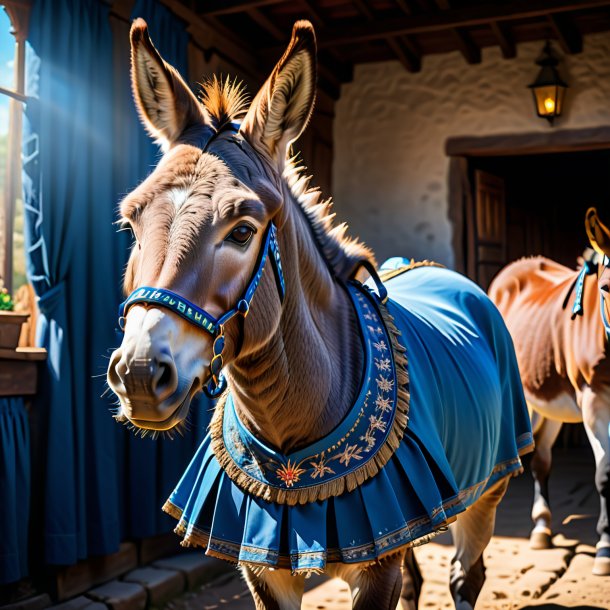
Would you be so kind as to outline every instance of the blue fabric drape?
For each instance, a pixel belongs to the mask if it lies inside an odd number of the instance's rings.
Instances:
[[[50,564],[70,564],[89,556],[115,552],[122,539],[154,535],[171,530],[172,523],[159,510],[202,437],[205,418],[192,417],[192,434],[172,442],[137,438],[112,420],[108,398],[101,398],[104,381],[93,376],[105,374],[108,350],[116,345],[116,308],[121,299],[121,277],[128,250],[124,235],[116,234],[116,201],[148,174],[159,156],[139,125],[127,87],[116,87],[113,69],[113,45],[107,4],[99,0],[37,0],[31,12],[28,57],[28,101],[24,123],[24,192],[28,272],[40,301],[39,343],[49,351],[46,373],[42,378],[36,407],[44,450],[42,485],[44,561]],[[149,21],[157,46],[180,70],[185,70],[188,38],[183,24],[163,7],[150,1],[137,3],[136,10]],[[129,57],[127,52],[122,65],[116,67],[129,77]]]
[[[30,445],[28,417],[21,397],[0,398],[0,488],[1,492],[0,511],[0,585],[16,581],[27,575],[28,522],[30,498]]]
[[[115,325],[112,314],[117,293],[115,271],[122,265],[113,242],[113,200],[111,162],[113,152],[111,103],[112,83],[112,48],[107,5],[93,0],[40,0],[34,4],[30,21],[28,71],[29,100],[26,108],[24,182],[28,273],[39,298],[40,318],[37,341],[50,352],[36,408],[44,411],[47,441],[44,484],[44,540],[46,562],[57,564],[70,564],[92,552],[111,552],[116,548],[117,510],[117,483],[113,459],[116,436],[106,404],[99,398],[99,387],[91,383],[92,374],[103,372],[103,363],[96,357],[109,347],[107,330]],[[100,501],[112,510],[99,510]]]

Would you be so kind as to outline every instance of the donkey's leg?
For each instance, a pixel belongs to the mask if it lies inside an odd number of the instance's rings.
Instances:
[[[410,548],[406,551],[403,563],[401,595],[401,610],[417,610],[422,586],[423,580],[419,566],[412,548]]]
[[[562,427],[562,422],[549,419],[533,410],[532,415],[532,428],[534,432],[535,450],[531,460],[531,468],[534,481],[534,499],[531,516],[534,526],[530,536],[530,548],[535,549],[546,549],[552,546],[551,514],[548,484],[552,462],[552,448]]]
[[[452,563],[450,573],[450,589],[457,610],[472,610],[485,580],[485,568],[482,555],[492,536],[495,523],[496,508],[504,495],[507,488],[509,479],[504,478],[488,491],[463,513],[458,518],[450,527],[456,550]]]
[[[600,514],[598,522],[597,531],[600,537],[597,547],[596,556],[592,572],[597,575],[610,576],[610,437],[610,387],[603,387],[598,391],[588,388],[583,393],[582,405],[584,426],[593,450],[596,464],[596,473],[595,480],[597,489],[600,496]]]
[[[267,569],[255,570],[245,566],[241,566],[242,572],[254,599],[256,610],[300,610],[304,588],[304,576],[292,576],[289,570],[282,569],[272,570]]]
[[[355,565],[336,564],[328,571],[331,576],[336,576],[346,581],[351,588],[353,601],[353,610],[395,610],[401,596],[402,576],[401,569],[404,553],[400,552],[384,558],[368,567],[359,567]]]

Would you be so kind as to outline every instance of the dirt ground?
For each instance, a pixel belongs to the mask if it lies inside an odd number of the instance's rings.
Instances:
[[[542,551],[530,551],[527,538],[530,528],[529,514],[532,495],[532,482],[528,473],[513,480],[498,512],[495,535],[486,552],[487,579],[475,610],[559,610],[566,608],[585,610],[610,610],[610,577],[596,577],[591,574],[596,537],[595,528],[599,506],[594,486],[594,469],[592,455],[588,449],[556,451],[551,488],[554,516],[555,548]],[[453,608],[447,585],[450,560],[452,552],[450,535],[443,534],[430,543],[415,550],[425,581],[419,608],[425,610]],[[167,605],[172,610],[253,610],[254,606],[244,583],[236,573],[211,586],[186,594]],[[310,578],[302,606],[303,610],[347,610],[351,608],[349,589],[342,581]]]

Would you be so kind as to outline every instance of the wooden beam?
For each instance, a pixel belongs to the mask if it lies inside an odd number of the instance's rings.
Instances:
[[[225,57],[230,57],[232,62],[240,65],[242,70],[249,75],[256,78],[264,78],[257,61],[256,51],[244,37],[240,37],[236,33],[225,27],[214,17],[203,18],[190,9],[179,0],[160,0],[162,4],[166,6],[177,16],[188,24],[187,30],[193,40],[200,48],[207,50],[214,48],[221,52]]]
[[[256,8],[246,10],[248,15],[248,16],[260,26],[269,33],[279,42],[287,40],[287,33],[277,27],[266,15]]]
[[[610,0],[514,0],[504,3],[497,3],[453,9],[409,17],[378,20],[361,25],[330,27],[320,36],[319,47],[327,47],[354,44],[366,41],[404,35],[440,31],[455,28],[485,25],[493,21],[504,21],[525,19],[578,10],[610,6]]]
[[[477,64],[481,63],[481,49],[474,43],[472,39],[466,31],[460,28],[455,28],[451,30],[452,36],[458,49],[461,53],[468,64]]]
[[[548,18],[550,25],[556,36],[562,51],[567,54],[577,54],[583,51],[583,41],[582,36],[573,22],[568,15],[558,14],[549,14]]]
[[[352,82],[353,78],[353,64],[346,62],[339,51],[331,48],[318,52],[318,61],[320,66],[324,66],[333,72],[340,83]],[[311,0],[301,0],[308,10],[309,16],[316,27],[318,36],[327,26],[327,17],[323,11],[324,10]]]
[[[502,54],[505,59],[508,59],[516,57],[516,46],[514,40],[507,23],[492,21],[490,27],[502,51]]]
[[[451,8],[449,0],[435,0],[435,3],[439,9],[444,10],[448,10]]]
[[[408,72],[419,72],[421,69],[421,55],[415,52],[405,44],[400,38],[388,37],[385,42]],[[366,18],[370,22],[375,21],[375,16],[373,12],[366,4],[363,0],[352,0],[358,9]]]
[[[407,71],[414,73],[421,71],[421,56],[415,54],[403,44],[401,40],[397,38],[389,38],[385,40],[389,46]]]
[[[364,0],[352,0],[353,4],[357,7],[358,11],[365,16],[368,21],[374,21],[374,15],[372,11]]]
[[[406,0],[396,0],[396,3],[399,7],[407,16],[412,16],[413,12],[411,7]]]
[[[550,131],[521,134],[501,134],[490,136],[461,136],[449,138],[445,144],[445,152],[447,156],[514,156],[519,155],[570,152],[589,150],[606,149],[610,148],[610,127],[603,126],[591,128],[554,130]]]
[[[312,0],[301,0],[307,9],[312,22],[319,28],[323,28],[326,27],[325,19],[321,12],[319,7],[314,4]]]
[[[208,0],[203,3],[202,9],[198,11],[200,15],[208,16],[209,15],[218,15],[235,13],[270,5],[279,4],[285,0],[250,0],[246,1],[242,0]]]

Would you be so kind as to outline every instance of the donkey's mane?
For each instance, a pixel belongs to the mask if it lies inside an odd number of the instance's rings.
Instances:
[[[322,194],[318,187],[309,188],[311,177],[305,173],[306,168],[298,162],[297,158],[293,157],[287,161],[284,174],[292,194],[299,205],[311,227],[316,243],[335,276],[345,280],[351,278],[360,262],[365,260],[370,261],[372,265],[376,266],[375,259],[373,253],[363,242],[346,234],[348,226],[345,222],[335,224],[335,214],[332,210],[332,199],[321,200]]]
[[[245,115],[248,108],[249,98],[242,83],[236,79],[231,80],[229,76],[223,79],[214,75],[201,84],[200,98],[215,128],[219,130],[230,122],[242,119]]]
[[[298,160],[296,156],[286,162],[284,174],[292,194],[302,210],[311,228],[317,245],[334,274],[343,279],[351,277],[360,262],[366,259],[375,265],[373,252],[362,242],[346,235],[347,223],[334,224],[335,215],[332,211],[332,203],[331,199],[321,200],[321,191],[317,188],[310,188],[311,176],[306,174],[306,169]],[[202,84],[201,99],[217,131],[229,123],[243,118],[248,108],[248,97],[241,82],[228,78],[220,79],[214,76]]]

